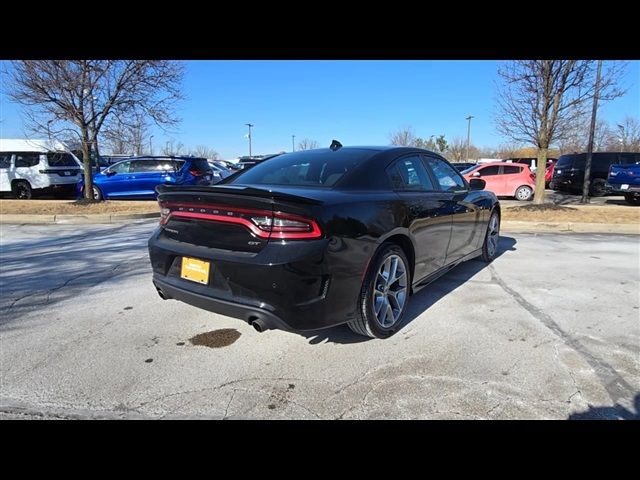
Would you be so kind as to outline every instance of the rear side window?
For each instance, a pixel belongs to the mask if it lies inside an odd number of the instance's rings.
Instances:
[[[521,167],[513,166],[503,166],[503,174],[517,174],[521,172],[522,170],[522,168]]]
[[[157,173],[161,172],[161,163],[156,160],[137,160],[131,162],[131,172],[138,173]]]
[[[0,169],[9,169],[11,164],[11,160],[12,154],[10,153],[4,153],[0,154]]]
[[[15,165],[16,168],[26,168],[33,167],[38,165],[40,161],[40,153],[20,153],[16,154]]]
[[[426,160],[438,182],[442,190],[451,192],[453,191],[467,189],[466,185],[460,174],[452,167],[443,161],[439,159],[431,157],[426,157]]]
[[[396,189],[413,191],[417,190],[426,191],[431,191],[435,190],[432,182],[419,156],[410,156],[399,159],[392,167],[390,172],[392,183]]]
[[[334,152],[327,149],[318,149],[284,154],[265,160],[246,170],[229,182],[231,184],[264,184],[323,187],[332,187],[348,172],[355,168],[366,156],[365,150],[355,149],[342,149]]]
[[[47,154],[47,162],[50,167],[78,167],[77,163],[71,154],[67,153],[59,152],[52,152]]]

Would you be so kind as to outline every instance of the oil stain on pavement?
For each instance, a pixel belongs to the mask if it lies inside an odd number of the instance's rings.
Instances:
[[[189,341],[195,346],[201,345],[211,348],[218,348],[228,346],[234,343],[242,335],[235,329],[220,329],[199,334],[189,339]]]

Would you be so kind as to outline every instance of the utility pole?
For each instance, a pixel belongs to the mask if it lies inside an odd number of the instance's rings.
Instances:
[[[249,130],[248,136],[249,142],[249,157],[253,156],[252,155],[252,136],[251,129],[254,125],[250,123],[247,123],[244,125],[248,126]]]
[[[470,135],[471,119],[475,117],[470,115],[465,119],[468,121],[468,133],[467,137],[466,154],[466,160],[464,161],[469,161],[469,157],[470,139]]]
[[[295,135],[292,135],[292,151],[295,152]]]
[[[598,63],[595,83],[595,87],[589,136],[584,178],[582,199],[581,197],[581,203],[589,203],[590,174],[592,159],[594,136],[598,103],[602,64],[602,60],[599,60]]]
[[[152,139],[154,136],[155,135],[150,135],[149,140],[149,148],[150,146],[149,154],[152,155],[153,155],[153,152]]]

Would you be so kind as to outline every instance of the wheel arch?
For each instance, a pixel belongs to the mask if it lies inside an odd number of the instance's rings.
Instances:
[[[391,243],[400,247],[404,252],[407,257],[412,281],[414,277],[415,261],[415,248],[409,236],[403,233],[396,233],[384,238],[379,244],[372,258],[376,255],[382,245],[386,243]]]

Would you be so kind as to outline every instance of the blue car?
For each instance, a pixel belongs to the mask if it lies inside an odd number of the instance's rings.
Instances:
[[[152,199],[156,198],[155,186],[163,184],[176,185],[212,185],[213,171],[206,159],[190,157],[148,157],[134,157],[114,164],[93,176],[93,198],[97,200],[127,198]],[[79,197],[84,196],[84,183],[82,179],[77,185],[76,190]]]

